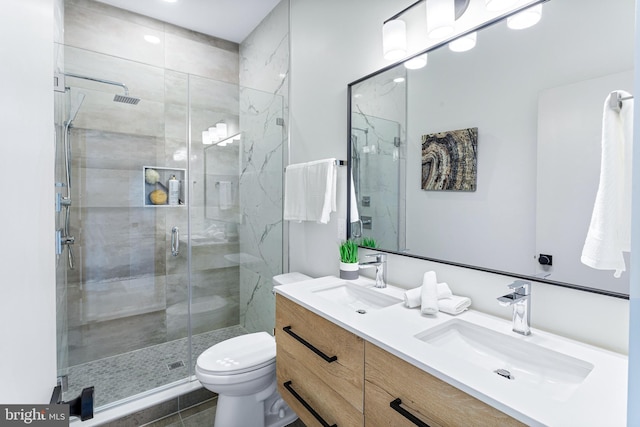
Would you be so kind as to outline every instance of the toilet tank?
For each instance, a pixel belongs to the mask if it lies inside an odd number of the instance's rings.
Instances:
[[[304,281],[312,279],[312,277],[306,275],[298,272],[292,272],[288,273],[277,275],[273,277],[273,285],[275,286]]]

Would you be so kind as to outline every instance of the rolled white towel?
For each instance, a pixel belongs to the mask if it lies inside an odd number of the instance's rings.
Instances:
[[[468,297],[452,295],[451,297],[438,300],[438,308],[439,310],[448,314],[455,315],[459,314],[463,312],[468,309],[471,304],[471,300]]]
[[[412,289],[411,289],[404,292],[404,300],[405,306],[409,308],[413,308],[417,307],[421,305],[421,293],[422,287],[417,287]],[[447,283],[443,282],[437,284],[437,299],[447,298],[452,296],[452,292]]]
[[[429,315],[437,314],[438,310],[438,302],[437,281],[435,272],[429,271],[424,274],[422,287],[421,288],[421,313]]]

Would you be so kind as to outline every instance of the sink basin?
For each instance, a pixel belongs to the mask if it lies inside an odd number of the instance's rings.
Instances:
[[[401,300],[392,296],[358,285],[343,281],[330,286],[311,291],[315,294],[338,305],[351,309],[359,313],[364,314],[369,311],[376,310],[401,302]]]
[[[591,363],[548,349],[527,341],[506,335],[460,319],[453,319],[433,328],[415,335],[415,338],[449,353],[452,357],[481,369],[494,372],[506,381],[512,381],[524,384],[557,401],[566,401],[586,378],[594,367]]]

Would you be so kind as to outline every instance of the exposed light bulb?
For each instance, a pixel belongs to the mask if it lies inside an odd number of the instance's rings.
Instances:
[[[405,56],[407,51],[406,28],[405,21],[396,19],[394,20],[390,20],[383,24],[383,57],[388,60],[394,61],[400,59]]]
[[[455,5],[454,0],[426,0],[426,11],[427,33],[429,38],[440,39],[448,36],[454,32],[455,14]]]
[[[511,29],[517,30],[522,29],[528,28],[536,24],[540,21],[542,12],[542,4],[538,4],[507,18],[507,26]]]
[[[426,53],[424,54],[416,57],[404,62],[405,69],[406,68],[412,70],[419,69],[425,67],[427,63],[427,55]]]
[[[476,46],[477,36],[477,32],[473,32],[463,37],[461,37],[449,43],[449,49],[454,52],[462,52],[470,50]]]

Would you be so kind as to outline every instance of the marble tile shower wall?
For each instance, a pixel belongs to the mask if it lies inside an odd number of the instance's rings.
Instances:
[[[121,89],[94,82],[67,77],[71,104],[80,91],[86,95],[72,128],[72,195],[71,234],[75,236],[76,269],[68,272],[67,302],[69,366],[187,336],[187,291],[188,275],[186,243],[188,212],[186,207],[146,207],[142,166],[189,169],[193,188],[191,204],[191,231],[197,233],[215,224],[215,219],[206,218],[204,151],[200,133],[220,120],[226,120],[231,132],[239,130],[239,48],[237,44],[196,33],[90,0],[66,0],[64,10],[64,44],[56,47],[58,67],[66,71],[126,83],[131,95],[142,99],[137,106],[113,102],[113,93],[122,93]],[[239,253],[239,242],[225,241],[192,247],[193,331],[197,333],[239,324],[239,263],[227,255]],[[169,248],[170,233],[172,226],[180,227],[183,249],[178,257],[171,256]],[[160,44],[149,44],[142,37],[147,34],[159,37]],[[192,145],[187,147],[189,112],[191,121]]]
[[[242,158],[242,173],[240,177],[240,201],[242,221],[239,227],[240,242],[243,262],[240,267],[240,308],[241,324],[249,331],[273,331],[275,302],[272,290],[272,277],[283,272],[284,254],[287,250],[283,236],[282,205],[283,169],[288,152],[287,141],[288,105],[289,43],[289,1],[282,0],[240,46],[240,120],[243,131]]]

